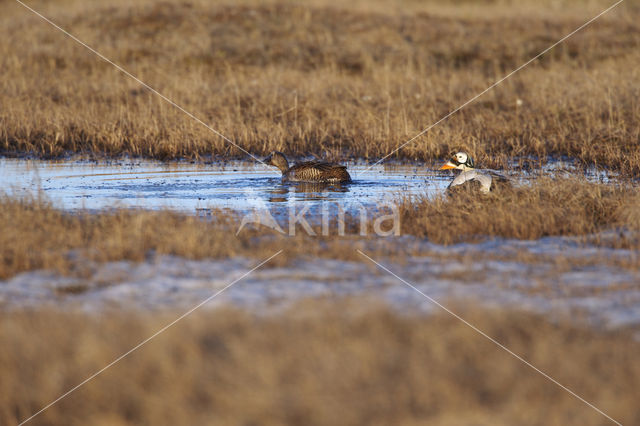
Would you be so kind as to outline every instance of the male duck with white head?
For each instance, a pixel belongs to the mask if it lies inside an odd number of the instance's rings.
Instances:
[[[480,191],[486,194],[502,184],[509,185],[509,180],[504,176],[492,170],[479,170],[475,168],[474,162],[471,156],[465,152],[458,152],[452,156],[450,160],[441,167],[440,170],[459,170],[460,172],[449,185],[447,189],[450,191],[457,189],[457,187],[467,187],[474,184],[479,186]]]

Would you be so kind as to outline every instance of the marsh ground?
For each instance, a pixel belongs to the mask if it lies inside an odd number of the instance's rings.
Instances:
[[[365,266],[357,248],[383,262],[427,294],[460,312],[474,311],[470,320],[494,337],[620,421],[634,423],[637,382],[638,268],[635,198],[626,197],[625,187],[571,180],[541,180],[502,198],[445,197],[401,204],[406,235],[382,239],[357,235],[358,224],[344,237],[283,236],[268,229],[248,229],[235,236],[239,218],[221,211],[206,218],[172,212],[115,210],[98,213],[64,212],[40,200],[2,200],[3,313],[2,344],[3,385],[13,388],[0,400],[0,415],[10,423],[23,419],[60,394],[181,313],[236,279],[239,273],[282,248],[284,252],[252,278],[240,283],[199,313],[179,324],[181,332],[169,332],[137,353],[43,414],[34,424],[54,424],[84,422],[169,424],[179,420],[225,424],[256,421],[267,424],[334,424],[337,416],[346,424],[394,423],[565,424],[602,424],[602,416],[566,393],[447,315],[387,274]],[[502,207],[476,224],[456,226],[456,212],[482,213],[485,203]],[[426,228],[422,225],[428,215],[440,227]],[[167,413],[167,398],[180,408]],[[547,235],[559,240],[523,240]],[[568,228],[563,220],[567,215],[576,218]],[[125,383],[127,392],[113,392]],[[47,347],[45,361],[39,348]],[[513,226],[524,219],[526,227]]]
[[[311,237],[305,229],[297,227],[294,237],[263,226],[249,226],[238,233],[241,221],[239,215],[223,211],[213,211],[206,218],[165,210],[153,211],[118,209],[100,212],[64,212],[42,198],[20,199],[6,196],[0,200],[0,225],[4,231],[0,234],[0,277],[7,278],[20,272],[36,269],[53,269],[64,274],[84,261],[143,260],[149,253],[173,255],[193,259],[245,256],[261,258],[267,253],[283,249],[292,257],[303,255],[348,259],[356,257],[354,247],[356,243],[370,243],[382,253],[398,257],[422,254],[418,245],[409,245],[401,238],[380,238],[373,230],[375,216],[369,222],[361,222],[358,217],[345,217],[345,235],[340,237],[336,223],[331,221],[328,235],[323,235],[321,224],[310,225],[316,235]],[[547,179],[541,178],[531,184],[507,192],[480,197],[472,193],[464,193],[452,198],[443,194],[433,198],[397,200],[400,235],[440,244],[483,241],[493,238],[533,240],[549,236],[574,236],[584,243],[634,251],[638,250],[640,223],[639,211],[640,198],[631,184],[601,184],[589,182],[582,178]],[[368,235],[360,236],[363,224]],[[637,267],[636,260],[631,260],[630,267]]]
[[[206,218],[182,212],[117,209],[72,212],[53,206],[45,191],[25,197],[1,195],[0,213],[0,423],[18,423],[176,317],[186,299],[172,302],[176,294],[202,295],[233,275],[228,269],[253,264],[283,250],[242,293],[229,293],[231,302],[193,315],[33,420],[33,424],[190,424],[603,424],[607,419],[449,315],[408,309],[415,292],[401,300],[374,296],[387,273],[366,269],[358,248],[438,295],[471,322],[623,424],[638,423],[638,295],[640,208],[636,179],[640,176],[639,5],[625,3],[391,157],[412,164],[442,159],[455,150],[468,149],[485,166],[537,172],[552,156],[614,173],[615,178],[598,184],[582,175],[541,177],[501,194],[397,198],[402,237],[361,236],[356,218],[347,218],[347,235],[309,236],[301,229],[294,238],[251,226],[236,235],[240,218],[234,213],[212,210]],[[95,1],[58,0],[27,3],[257,156],[278,148],[296,158],[320,157],[374,162],[611,4],[604,1],[355,1],[261,2]],[[142,157],[164,160],[187,159],[199,162],[243,158],[247,156],[42,21],[14,1],[1,1],[0,75],[0,155],[55,158],[78,155],[101,160]],[[251,288],[267,286],[285,298],[305,280],[330,287],[330,292],[300,293],[274,311],[253,311]],[[485,304],[446,293],[453,287],[466,297],[477,286],[514,292]],[[81,302],[100,291],[117,293],[122,283],[138,287],[106,308]],[[14,296],[38,283],[44,303],[29,304]],[[166,289],[145,297],[139,276]],[[523,309],[531,300],[546,300],[553,309]],[[350,280],[359,276],[362,286],[350,294]],[[584,301],[584,310],[574,310],[567,301]]]

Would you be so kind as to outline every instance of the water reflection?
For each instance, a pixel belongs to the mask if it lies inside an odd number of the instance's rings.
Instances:
[[[321,183],[299,182],[281,182],[267,192],[273,195],[267,199],[270,202],[288,202],[293,198],[302,201],[330,201],[335,199],[334,193],[345,193],[349,192],[349,185],[352,183]]]

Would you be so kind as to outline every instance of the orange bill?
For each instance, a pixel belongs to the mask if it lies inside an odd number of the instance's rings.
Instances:
[[[443,170],[454,169],[457,167],[449,161],[450,162],[445,163],[439,170]]]

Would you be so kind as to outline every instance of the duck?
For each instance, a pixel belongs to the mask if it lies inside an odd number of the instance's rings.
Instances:
[[[473,159],[467,152],[457,152],[438,170],[460,170],[460,172],[447,187],[447,191],[450,193],[460,188],[467,187],[474,185],[479,186],[480,192],[486,194],[501,186],[510,186],[509,179],[502,175],[492,170],[480,170],[475,168]]]
[[[263,160],[265,164],[277,167],[282,173],[282,177],[283,181],[317,183],[344,183],[351,182],[351,178],[345,166],[337,164],[320,161],[310,161],[297,164],[290,167],[288,162],[284,154],[278,151],[273,151],[270,155]]]

